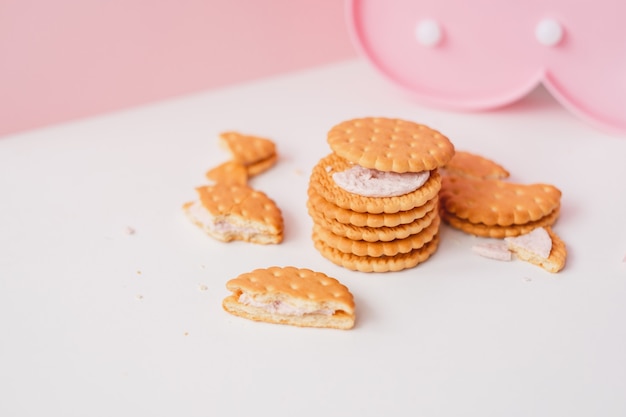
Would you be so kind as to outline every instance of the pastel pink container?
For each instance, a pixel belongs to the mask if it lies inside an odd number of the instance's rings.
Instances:
[[[603,129],[622,135],[626,132],[626,0],[471,0],[347,0],[348,27],[353,40],[360,52],[389,80],[412,93],[421,102],[456,110],[488,110],[511,103],[521,98],[541,83],[568,109],[581,118]]]

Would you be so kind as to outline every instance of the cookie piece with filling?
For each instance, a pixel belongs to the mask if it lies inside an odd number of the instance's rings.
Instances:
[[[327,201],[339,207],[358,212],[374,214],[385,213],[395,213],[414,209],[425,204],[437,195],[441,187],[441,177],[437,170],[431,171],[428,180],[420,187],[414,191],[400,196],[384,197],[369,197],[349,192],[339,186],[332,177],[333,173],[342,172],[350,168],[352,164],[338,155],[331,153],[319,161],[314,167],[310,176],[309,185],[318,194]]]
[[[567,255],[567,251],[566,246],[562,239],[549,227],[540,227],[526,234],[505,239],[508,249],[515,254],[518,259],[534,264],[552,273],[558,272],[564,268]]]
[[[283,219],[281,211],[274,201],[265,194],[246,185],[222,184],[217,184],[196,188],[199,200],[185,203],[182,208],[191,221],[211,236],[222,241],[227,242],[238,240],[261,244],[276,244],[281,242],[283,238]]]
[[[528,233],[539,227],[545,227],[554,225],[558,219],[560,214],[560,205],[547,215],[535,221],[530,221],[523,224],[513,224],[508,226],[492,225],[488,225],[481,223],[473,223],[465,219],[461,219],[440,209],[441,218],[448,224],[453,227],[466,233],[481,237],[498,238],[513,237]]]
[[[225,311],[237,316],[256,321],[305,327],[330,328],[347,330],[354,326],[356,317],[354,299],[348,288],[337,280],[323,273],[303,268],[277,266],[264,269],[257,269],[227,281],[226,288],[233,293],[224,299],[222,305]]]
[[[478,179],[451,175],[442,176],[440,196],[441,210],[460,219],[476,224],[505,226],[525,224],[529,222],[537,221],[547,216],[560,206],[561,191],[553,185],[547,184],[520,184],[497,180]]]

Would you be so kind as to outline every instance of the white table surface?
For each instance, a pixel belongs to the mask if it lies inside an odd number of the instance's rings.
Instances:
[[[573,117],[540,88],[515,105],[490,113],[456,113],[420,106],[383,81],[366,63],[356,60],[195,95],[0,139],[0,416],[218,416],[626,416],[626,158],[626,139],[607,135]],[[342,120],[366,116],[400,117],[426,124],[448,135],[457,148],[483,154],[508,167],[515,182],[548,182],[562,189],[562,214],[554,229],[568,245],[567,268],[555,275],[522,261],[500,262],[479,257],[470,250],[477,239],[443,225],[440,248],[430,260],[414,269],[384,274],[357,273],[335,266],[316,252],[309,237],[312,224],[305,207],[308,176],[316,161],[330,152],[325,138],[329,128]],[[207,237],[183,216],[180,204],[196,197],[194,187],[205,183],[203,172],[229,158],[216,139],[225,129],[274,138],[282,158],[273,169],[255,178],[250,184],[268,194],[282,208],[287,228],[282,245],[263,246],[237,242],[226,244]],[[310,329],[251,322],[225,313],[221,307],[226,281],[244,272],[276,264],[312,268],[338,278],[352,290],[357,304],[358,323],[352,331]]]

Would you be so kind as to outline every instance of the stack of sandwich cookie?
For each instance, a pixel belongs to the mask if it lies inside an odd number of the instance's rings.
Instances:
[[[364,272],[381,272],[396,271],[413,267],[429,258],[438,248],[440,219],[438,208],[438,193],[441,187],[441,177],[438,170],[454,156],[454,147],[447,137],[427,126],[404,120],[372,117],[349,120],[335,126],[328,132],[328,142],[333,152],[320,160],[312,171],[309,183],[307,207],[313,222],[313,239],[316,249],[326,258],[343,267]]]

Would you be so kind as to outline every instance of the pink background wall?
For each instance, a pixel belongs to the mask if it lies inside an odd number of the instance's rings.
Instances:
[[[357,55],[347,35],[343,0],[0,0],[0,135],[43,126],[188,93],[351,58]]]

